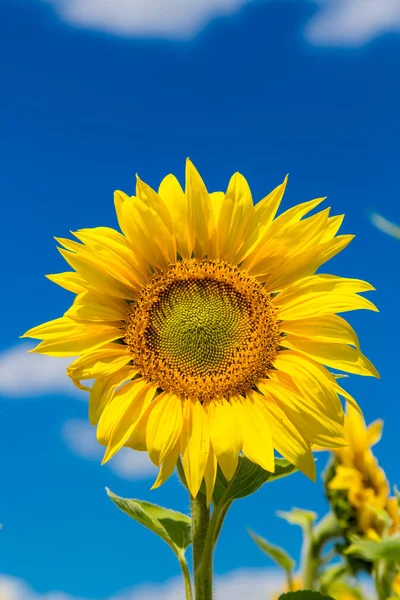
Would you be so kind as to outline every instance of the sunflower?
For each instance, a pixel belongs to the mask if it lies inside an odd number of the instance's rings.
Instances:
[[[340,503],[344,506],[341,496],[345,494],[344,500],[349,506],[352,517],[347,523],[343,521],[345,528],[354,520],[356,533],[370,539],[379,540],[384,532],[385,524],[380,516],[378,511],[385,511],[391,522],[388,534],[393,534],[399,531],[399,507],[397,498],[390,496],[390,487],[384,471],[379,465],[371,449],[380,439],[382,431],[382,421],[378,420],[367,427],[363,418],[355,409],[349,406],[346,413],[344,428],[348,446],[334,450],[334,463],[332,471],[333,477],[328,480],[328,496],[336,509]],[[339,497],[336,492],[342,492]]]
[[[246,179],[239,173],[233,174],[226,192],[209,193],[193,164],[187,160],[185,192],[172,174],[160,183],[158,193],[137,177],[136,196],[115,192],[115,205],[121,233],[106,227],[79,230],[73,234],[78,241],[59,239],[61,254],[74,271],[47,276],[52,281],[77,295],[72,305],[62,317],[29,330],[24,336],[42,340],[33,352],[62,357],[77,356],[66,372],[77,385],[90,390],[89,419],[97,428],[97,440],[106,447],[104,463],[123,446],[145,451],[160,469],[154,487],[164,482],[172,473],[180,456],[191,495],[196,496],[204,477],[208,502],[211,498],[218,464],[228,481],[234,475],[240,452],[269,472],[274,470],[274,449],[314,480],[315,468],[311,445],[338,447],[346,443],[343,431],[343,412],[339,395],[356,404],[326,367],[357,374],[378,376],[374,367],[360,351],[356,333],[338,313],[358,309],[377,310],[371,302],[357,293],[374,289],[365,281],[315,273],[318,268],[348,245],[353,235],[336,235],[344,216],[329,216],[329,208],[307,217],[325,198],[301,203],[276,217],[288,179],[255,205]],[[82,380],[95,380],[91,388],[81,385]]]

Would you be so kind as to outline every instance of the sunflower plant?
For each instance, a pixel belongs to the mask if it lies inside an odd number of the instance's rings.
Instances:
[[[225,192],[209,192],[194,165],[187,160],[185,190],[172,174],[163,179],[157,192],[137,177],[135,197],[116,191],[115,206],[121,232],[104,226],[73,232],[75,240],[57,238],[61,254],[72,270],[47,277],[76,296],[65,315],[29,330],[24,336],[41,340],[33,351],[56,357],[74,357],[66,373],[79,388],[89,391],[89,420],[97,429],[97,441],[105,447],[104,463],[124,446],[147,453],[159,470],[153,489],[161,485],[176,469],[190,496],[191,517],[138,500],[123,499],[108,493],[117,506],[165,540],[177,555],[183,573],[187,598],[202,600],[212,599],[212,556],[225,516],[233,501],[252,493],[262,485],[298,470],[315,481],[314,445],[340,449],[347,444],[341,397],[359,412],[357,402],[341,386],[334,371],[378,377],[376,369],[362,353],[356,333],[340,314],[357,309],[378,310],[361,293],[374,289],[366,281],[315,272],[348,245],[353,235],[337,235],[344,215],[330,216],[329,208],[312,213],[325,199],[319,198],[296,205],[277,216],[288,178],[255,205],[247,181],[239,172],[233,175]],[[189,571],[184,551],[191,544],[193,548],[193,576]]]
[[[344,425],[348,445],[334,450],[323,476],[324,489],[332,510],[319,522],[315,513],[294,508],[291,512],[278,512],[278,516],[302,528],[303,540],[299,569],[295,572],[296,562],[284,549],[274,545],[253,532],[249,533],[258,547],[283,569],[286,575],[286,591],[293,592],[304,587],[328,594],[335,600],[369,600],[375,588],[375,599],[382,600],[400,598],[400,542],[399,493],[392,497],[385,472],[379,465],[371,449],[381,438],[383,422],[379,419],[367,427],[363,418],[354,408],[348,405]],[[372,583],[366,585],[365,575],[372,577]],[[364,587],[360,586],[359,575],[363,575]]]

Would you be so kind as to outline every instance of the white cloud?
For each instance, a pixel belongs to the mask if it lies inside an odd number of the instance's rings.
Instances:
[[[104,448],[100,446],[96,439],[95,430],[88,421],[81,419],[70,419],[65,422],[62,429],[62,437],[67,446],[73,453],[82,458],[88,460],[96,461],[100,463],[104,454]],[[157,473],[157,469],[150,460],[147,453],[134,451],[128,448],[123,448],[105,465],[109,468],[119,477],[129,480],[134,480],[151,478],[155,478]]]
[[[388,220],[378,213],[372,212],[370,215],[370,219],[373,225],[384,233],[388,235],[397,239],[400,239],[400,226]]]
[[[365,44],[381,34],[389,32],[400,32],[400,0],[313,0],[319,7],[318,11],[305,27],[305,38],[310,44],[332,46],[350,46],[357,47]]]
[[[249,598],[252,600],[267,600],[282,589],[284,582],[284,577],[280,572],[274,569],[240,569],[217,577],[215,581],[215,600],[243,600],[243,598]],[[153,584],[140,587],[116,596],[109,600],[158,600],[161,598],[164,600],[184,600],[184,590],[180,579],[176,578],[168,581],[161,585]]]
[[[216,600],[242,600],[247,597],[253,600],[266,600],[281,589],[283,584],[283,575],[274,569],[243,569],[230,572],[216,578],[215,585],[215,594]],[[184,591],[180,578],[173,578],[161,584],[154,584],[142,585],[115,595],[107,600],[160,600],[184,600]],[[0,598],[7,600],[86,600],[82,598],[73,597],[62,592],[51,592],[43,594],[36,593],[22,580],[6,575],[0,575]]]
[[[116,35],[136,37],[152,37],[166,39],[192,39],[214,18],[234,14],[241,8],[258,0],[62,0],[41,0],[52,5],[61,18],[75,26],[104,31]],[[310,44],[318,45],[359,46],[386,32],[400,31],[400,0],[303,0],[304,4],[312,2],[317,4],[318,10],[306,25],[304,33],[306,39]],[[277,2],[280,0],[262,0],[266,2]],[[287,0],[287,10],[292,2]]]
[[[0,599],[3,600],[85,600],[82,598],[74,598],[69,595],[62,592],[50,592],[43,594],[35,593],[23,580],[11,576],[0,574]]]
[[[119,35],[125,36],[152,37],[184,39],[192,38],[215,17],[233,14],[241,7],[255,0],[43,0],[52,4],[63,19],[75,25],[100,30]]]
[[[27,354],[32,347],[30,344],[23,343],[0,353],[0,395],[11,397],[32,397],[51,394],[74,395],[84,399],[85,394],[74,386],[66,374],[66,368],[72,359],[54,358],[37,354]]]

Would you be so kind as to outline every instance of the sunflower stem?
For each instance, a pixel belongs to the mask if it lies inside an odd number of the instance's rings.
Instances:
[[[304,539],[302,553],[302,576],[304,589],[314,590],[318,588],[318,573],[321,562],[321,552],[326,543],[335,538],[339,537],[341,532],[336,517],[331,513],[329,513],[313,528],[310,522],[309,529],[304,530]]]
[[[178,558],[182,573],[184,582],[185,592],[185,600],[193,600],[192,586],[190,574],[189,569],[183,552]]]
[[[206,542],[210,521],[210,510],[207,506],[205,494],[200,490],[195,498],[191,497],[192,536],[193,552],[193,562],[195,593],[195,600],[212,600],[212,550],[207,552]]]

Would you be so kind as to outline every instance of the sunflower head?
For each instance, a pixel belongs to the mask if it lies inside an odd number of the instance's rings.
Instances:
[[[363,375],[377,375],[375,368],[361,352],[355,331],[338,313],[359,309],[377,310],[371,302],[359,294],[374,288],[364,281],[316,273],[317,269],[345,247],[354,236],[337,234],[344,216],[330,216],[329,208],[313,214],[323,197],[300,204],[278,214],[287,179],[255,205],[246,179],[236,172],[224,192],[209,192],[193,164],[187,160],[185,190],[171,174],[162,181],[157,192],[138,178],[135,197],[116,191],[115,206],[121,232],[105,227],[80,230],[74,234],[76,241],[59,238],[60,252],[73,270],[47,277],[76,295],[71,306],[62,317],[29,330],[25,336],[42,340],[34,351],[48,355],[76,357],[66,372],[78,386],[90,390],[89,419],[97,428],[98,441],[106,447],[105,461],[111,458],[123,445],[146,452],[160,469],[155,487],[171,475],[180,456],[191,493],[195,497],[204,478],[210,502],[218,464],[228,480],[234,475],[240,452],[267,470],[274,471],[274,449],[312,478],[316,477],[311,447],[317,444],[337,448],[346,444],[340,395],[359,410],[353,398],[338,384],[330,369]],[[87,380],[95,381],[90,388],[81,383]]]
[[[363,418],[359,413],[349,406],[347,410],[344,427],[348,445],[334,451],[334,460],[326,475],[326,488],[329,501],[342,526],[344,534],[347,541],[354,534],[370,539],[379,540],[385,532],[385,524],[380,516],[380,511],[386,513],[391,523],[388,534],[399,532],[399,511],[398,500],[390,496],[390,488],[384,472],[379,466],[371,448],[380,439],[382,430],[382,421],[376,421],[367,427]]]

